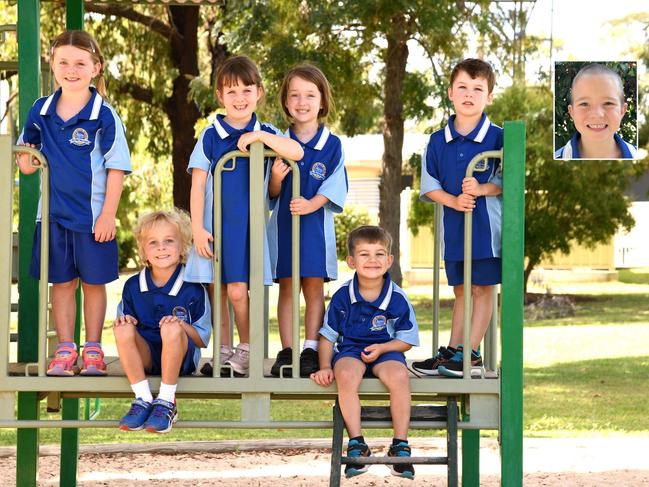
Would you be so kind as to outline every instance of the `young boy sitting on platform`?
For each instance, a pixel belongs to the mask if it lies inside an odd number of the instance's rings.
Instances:
[[[191,243],[191,223],[187,214],[177,211],[156,211],[141,217],[134,233],[138,243],[139,254],[146,267],[126,281],[114,326],[114,332],[120,361],[135,395],[130,409],[120,422],[119,429],[131,431],[145,429],[150,432],[168,433],[177,419],[175,396],[178,375],[191,375],[196,369],[200,359],[200,348],[206,347],[209,342],[211,333],[211,312],[206,289],[200,284],[183,281],[184,265]],[[158,397],[154,401],[145,373],[162,375]]]
[[[326,387],[336,380],[338,384],[338,400],[349,436],[347,457],[366,457],[372,454],[361,433],[360,404],[358,390],[363,377],[377,377],[390,392],[390,405],[394,430],[394,437],[388,456],[409,457],[411,453],[407,438],[411,409],[410,386],[404,352],[419,344],[417,324],[413,308],[402,289],[391,281],[388,271],[394,259],[391,251],[392,239],[388,232],[377,226],[361,226],[349,233],[347,265],[356,271],[353,279],[344,284],[333,296],[326,312],[320,333],[319,354],[320,370],[310,376],[319,385]],[[391,467],[393,475],[414,479],[412,464],[399,464]],[[366,472],[369,465],[346,464],[345,475],[351,477]]]

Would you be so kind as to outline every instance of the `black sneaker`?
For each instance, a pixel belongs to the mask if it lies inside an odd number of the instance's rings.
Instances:
[[[448,377],[463,377],[463,346],[458,346],[457,350],[452,358],[444,363],[439,365],[439,374]],[[482,358],[479,352],[472,350],[471,355],[471,368],[481,368],[483,364]]]
[[[354,439],[348,441],[347,453],[347,457],[351,458],[358,457],[367,457],[371,456],[371,452],[367,444]],[[361,474],[367,472],[369,468],[369,464],[357,464],[349,463],[351,464],[346,464],[344,473],[347,478],[353,477]]]
[[[426,360],[418,362],[413,362],[412,365],[413,369],[423,374],[433,376],[439,375],[438,369],[439,365],[444,363],[452,358],[456,351],[451,347],[443,347],[442,345],[436,355]]]
[[[389,465],[392,475],[413,480],[415,474],[413,465],[408,463],[404,463],[402,464],[391,464]],[[401,441],[398,444],[389,446],[387,457],[411,457],[411,449],[407,442]]]
[[[308,378],[313,373],[319,370],[319,355],[317,351],[310,348],[305,348],[302,352],[300,356],[300,376],[304,378]]]
[[[292,365],[292,349],[290,346],[279,351],[276,357],[276,360],[272,366],[270,371],[271,375],[276,377],[280,377],[281,367],[287,365],[289,366]],[[292,370],[285,368],[282,374],[283,377],[292,377]]]

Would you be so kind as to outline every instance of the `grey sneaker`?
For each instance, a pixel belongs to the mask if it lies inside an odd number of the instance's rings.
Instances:
[[[234,350],[229,347],[231,346],[224,345],[220,345],[220,351],[219,358],[221,366],[224,366],[227,361],[233,356]],[[213,361],[211,360],[203,364],[200,371],[203,375],[212,377],[213,371]]]
[[[249,366],[249,344],[245,343],[240,343],[235,349],[233,354],[230,359],[226,361],[224,365],[231,367],[235,375],[244,376],[248,374]]]

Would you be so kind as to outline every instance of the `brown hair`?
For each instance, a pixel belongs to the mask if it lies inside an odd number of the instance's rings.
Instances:
[[[329,113],[333,111],[334,105],[330,86],[326,77],[322,71],[316,66],[309,64],[301,64],[290,69],[286,75],[280,88],[280,102],[286,118],[291,125],[294,121],[286,106],[290,81],[296,77],[315,84],[321,95],[321,106],[318,115],[318,122],[321,123],[325,121]]]
[[[90,53],[93,63],[100,63],[100,70],[95,80],[97,92],[103,97],[106,98],[106,84],[104,76],[104,69],[105,61],[97,42],[89,33],[81,30],[69,30],[58,35],[52,42],[50,50],[50,62],[52,62],[56,48],[63,46],[72,46]]]
[[[462,71],[466,72],[473,80],[479,77],[483,78],[487,81],[488,87],[488,92],[492,93],[495,83],[495,75],[493,69],[490,64],[480,59],[474,58],[467,58],[456,65],[453,69],[450,78],[451,87],[458,74]]]
[[[157,211],[145,214],[139,218],[133,233],[137,241],[139,258],[145,266],[150,266],[146,260],[144,250],[144,241],[147,233],[158,224],[162,222],[167,223],[175,227],[180,239],[180,262],[185,263],[192,243],[191,220],[188,214],[184,211],[177,208],[167,211]]]
[[[217,71],[216,84],[216,90],[221,91],[224,86],[230,87],[241,82],[246,86],[255,85],[263,91],[263,85],[260,73],[254,62],[246,56],[234,56],[225,60],[220,66]]]
[[[391,254],[392,238],[388,231],[378,226],[367,225],[365,226],[361,226],[356,228],[349,233],[347,241],[348,251],[348,255],[353,256],[357,244],[362,241],[369,243],[379,243],[385,246],[388,254]]]
[[[608,67],[602,64],[596,63],[591,63],[582,67],[573,78],[569,95],[569,104],[573,103],[572,96],[573,88],[580,77],[588,75],[599,75],[610,76],[614,81],[618,89],[620,101],[622,105],[625,103],[624,90],[624,84],[619,73]]]

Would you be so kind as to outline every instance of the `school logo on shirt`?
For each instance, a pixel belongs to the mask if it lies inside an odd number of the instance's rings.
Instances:
[[[318,180],[324,180],[326,176],[326,167],[324,163],[319,162],[315,162],[312,166],[309,174],[314,178]]]
[[[72,133],[72,137],[68,142],[77,146],[81,146],[90,145],[89,137],[87,131],[82,128],[76,128]]]
[[[372,321],[372,325],[370,329],[370,331],[381,331],[385,329],[386,327],[387,322],[386,317],[382,315],[379,315],[374,317]]]

